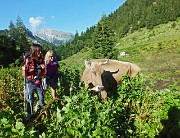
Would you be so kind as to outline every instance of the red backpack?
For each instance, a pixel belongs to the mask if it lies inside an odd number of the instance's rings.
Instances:
[[[34,79],[36,76],[38,79],[41,78],[42,74],[43,76],[45,72],[45,69],[41,69],[41,68],[40,64],[44,64],[44,63],[43,59],[38,60],[40,61],[32,60],[29,58],[31,57],[27,57],[25,60],[24,66],[25,68],[25,70],[22,70],[22,76],[26,76],[27,79]]]

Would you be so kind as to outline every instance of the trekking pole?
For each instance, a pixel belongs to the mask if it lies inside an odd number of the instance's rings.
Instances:
[[[32,103],[30,101],[29,93],[29,89],[26,88],[26,68],[25,70],[26,66],[25,68],[26,57],[26,53],[23,54],[24,62],[24,114],[26,114],[26,91],[28,92],[28,101],[30,105],[31,110],[30,108],[31,111],[31,116],[33,114]],[[27,89],[28,90],[26,90],[26,89]]]
[[[24,113],[25,115],[26,106],[26,102],[25,104],[26,100],[25,94],[26,92],[26,77],[25,64],[24,67]],[[24,61],[24,65],[25,63],[25,52],[23,55]]]

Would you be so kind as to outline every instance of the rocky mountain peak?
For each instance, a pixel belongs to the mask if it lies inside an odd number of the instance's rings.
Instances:
[[[39,38],[55,45],[58,45],[63,44],[67,42],[72,41],[74,39],[74,35],[72,33],[64,32],[56,30],[53,30],[48,28],[44,28],[44,29],[39,30],[34,33],[35,38],[36,37],[40,37]]]

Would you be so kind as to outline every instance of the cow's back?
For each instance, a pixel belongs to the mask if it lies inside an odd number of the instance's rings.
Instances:
[[[117,84],[120,84],[122,79],[122,77],[123,75],[127,75],[131,77],[135,77],[140,71],[140,70],[139,66],[135,64],[130,62],[126,62],[115,60],[109,60],[107,63],[107,64],[102,65],[102,68],[106,71],[110,71],[117,82]],[[97,61],[101,62],[105,62],[107,60],[103,59],[100,59]]]

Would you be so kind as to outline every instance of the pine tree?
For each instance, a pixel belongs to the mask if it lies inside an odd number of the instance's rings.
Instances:
[[[9,28],[9,35],[12,39],[16,40],[17,38],[16,30],[16,26],[14,25],[13,21],[10,21]]]
[[[17,59],[16,52],[16,48],[14,40],[9,37],[4,35],[0,35],[0,50],[1,48],[0,53],[0,64],[6,67],[9,64],[15,61],[16,57]],[[11,54],[9,53],[10,51],[11,53]]]
[[[17,29],[21,29],[21,31],[25,31],[26,29],[26,28],[21,18],[18,16],[16,20],[16,25]]]
[[[27,29],[24,24],[20,17],[18,15],[16,22],[16,30],[18,35],[17,44],[17,50],[18,50],[20,55],[22,55],[22,53],[27,52],[25,51],[29,50],[29,46],[27,38]]]
[[[114,33],[110,27],[109,22],[105,16],[103,16],[101,20],[98,23],[94,31],[93,36],[93,43],[91,55],[92,58],[103,58],[116,59],[117,57],[116,53],[117,53],[114,47],[114,41],[115,43],[114,37]]]

